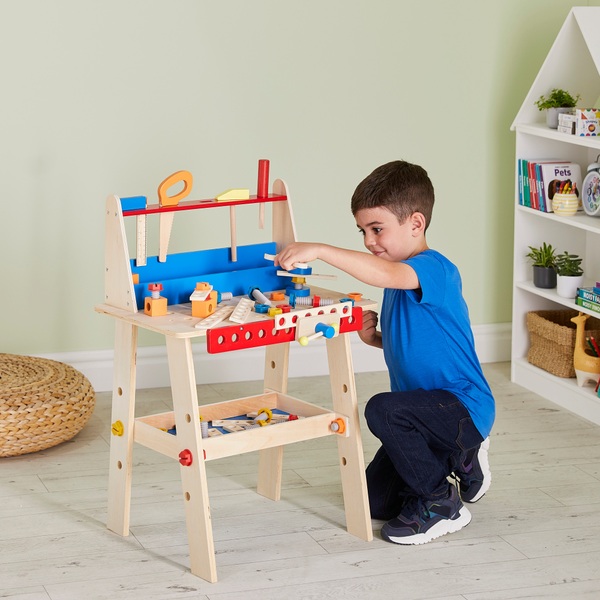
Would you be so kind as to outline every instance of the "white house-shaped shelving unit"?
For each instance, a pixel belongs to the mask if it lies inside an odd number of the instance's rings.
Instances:
[[[580,137],[559,132],[546,126],[544,114],[538,110],[534,101],[554,88],[561,88],[581,96],[579,108],[597,107],[600,94],[600,7],[572,7],[551,48],[512,125],[516,134],[514,251],[512,347],[512,377],[513,381],[600,425],[600,399],[594,390],[594,386],[579,387],[575,379],[558,377],[529,363],[527,357],[530,341],[526,320],[528,311],[578,309],[574,300],[559,297],[554,290],[542,290],[533,286],[531,266],[526,257],[529,246],[539,246],[544,242],[552,244],[559,253],[566,251],[582,256],[586,279],[584,285],[593,285],[600,280],[600,219],[580,212],[572,217],[564,217],[519,205],[518,200],[518,160],[567,160],[579,163],[584,177],[588,165],[595,162],[600,152],[600,137]],[[597,313],[583,309],[590,316],[600,317]]]

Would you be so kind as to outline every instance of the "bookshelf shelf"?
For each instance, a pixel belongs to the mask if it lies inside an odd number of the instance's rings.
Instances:
[[[556,289],[542,289],[535,287],[532,281],[530,280],[514,284],[517,288],[553,302],[553,303],[561,305],[565,307],[580,310],[592,316],[599,317],[598,313],[594,313],[593,311],[580,307],[576,307],[572,299],[563,298],[557,294]],[[593,285],[593,282],[587,281],[583,285],[588,286]]]
[[[591,217],[582,212],[578,212],[575,216],[559,216],[552,213],[546,213],[521,205],[517,205],[517,211],[523,211],[525,220],[530,217],[536,219],[546,219],[552,222],[567,226],[572,228],[590,232],[596,234],[600,234],[600,218],[596,217]]]
[[[545,123],[534,123],[532,124],[520,124],[513,127],[516,131],[524,135],[529,135],[559,142],[564,142],[566,136],[571,145],[594,149],[600,153],[600,138],[596,137],[585,137],[565,134],[553,129],[548,128]]]
[[[558,405],[594,423],[600,423],[600,400],[592,387],[578,388],[575,379],[568,379],[552,376],[545,371],[528,363],[526,359],[519,358],[514,360],[512,366],[513,376],[522,381],[527,381],[529,385],[525,386]]]
[[[556,291],[537,288],[532,283],[531,265],[526,256],[530,246],[539,246],[544,242],[552,244],[560,254],[565,250],[582,256],[587,285],[592,285],[600,279],[600,218],[591,217],[581,212],[571,217],[564,217],[519,205],[518,196],[518,159],[535,160],[564,160],[580,164],[583,179],[588,165],[594,162],[600,153],[600,137],[580,137],[566,134],[548,128],[534,103],[537,98],[556,86],[581,94],[581,106],[596,106],[600,95],[600,46],[597,42],[597,32],[600,27],[600,7],[572,7],[512,125],[516,137],[513,284],[512,361],[511,375],[514,382],[595,423],[600,424],[600,399],[590,384],[580,388],[574,379],[560,378],[528,363],[529,336],[526,325],[526,316],[529,311],[572,308],[599,318],[598,313],[577,307],[574,300],[559,297]]]

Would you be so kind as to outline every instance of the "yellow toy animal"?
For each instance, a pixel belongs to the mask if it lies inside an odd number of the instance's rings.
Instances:
[[[600,373],[600,357],[596,357],[591,355],[586,352],[585,337],[585,324],[589,316],[580,312],[576,317],[570,318],[576,325],[576,336],[574,352],[574,367],[578,386],[582,387],[586,382],[590,381],[596,386]]]

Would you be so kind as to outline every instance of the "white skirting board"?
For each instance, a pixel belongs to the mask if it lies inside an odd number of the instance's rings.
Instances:
[[[207,354],[205,342],[193,344],[197,383],[211,383],[259,380],[263,378],[264,364],[264,348],[257,348],[212,355]],[[112,387],[113,350],[60,353],[39,355],[43,357],[69,364],[84,374],[90,381],[96,392],[110,391]],[[510,361],[511,328],[510,324],[481,325],[473,327],[476,348],[481,363]],[[137,389],[170,386],[165,346],[138,347],[137,360]],[[328,375],[327,357],[323,340],[316,340],[305,347],[292,343],[290,351],[289,378]],[[382,371],[386,369],[382,351],[370,347],[361,342],[354,332],[351,336],[351,344],[354,368],[356,373]]]

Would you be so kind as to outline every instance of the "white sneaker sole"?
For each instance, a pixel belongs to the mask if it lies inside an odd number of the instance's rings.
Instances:
[[[427,543],[446,534],[458,531],[470,523],[472,516],[469,510],[464,506],[460,509],[458,518],[454,519],[443,519],[434,525],[426,532],[409,536],[388,536],[382,531],[382,538],[393,543],[404,545],[418,545]]]

